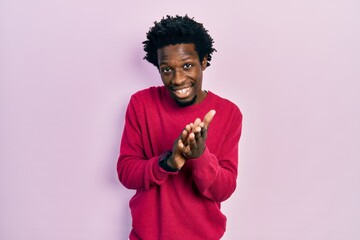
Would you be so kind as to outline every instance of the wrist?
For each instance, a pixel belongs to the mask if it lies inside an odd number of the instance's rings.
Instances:
[[[173,167],[169,161],[172,156],[172,152],[171,151],[167,151],[163,153],[162,153],[159,158],[159,166],[163,169],[168,172],[177,172],[181,169]]]

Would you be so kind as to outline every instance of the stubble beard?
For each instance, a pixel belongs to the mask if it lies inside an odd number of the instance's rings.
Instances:
[[[192,100],[185,102],[180,102],[176,100],[175,100],[177,104],[181,107],[186,107],[192,105],[196,102],[197,96],[196,94]]]

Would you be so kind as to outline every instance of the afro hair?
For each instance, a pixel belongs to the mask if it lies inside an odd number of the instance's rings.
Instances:
[[[150,28],[146,35],[147,36],[147,40],[143,42],[145,54],[147,55],[143,58],[157,67],[158,67],[158,61],[157,50],[163,47],[170,45],[174,45],[184,43],[193,43],[198,54],[200,61],[205,57],[207,57],[207,66],[210,66],[210,62],[212,57],[213,52],[217,50],[212,47],[214,42],[212,38],[208,33],[208,30],[204,29],[203,24],[197,22],[191,18],[186,15],[184,16],[179,16],[177,15],[174,17],[168,15],[162,18],[159,22],[154,21],[154,26]]]

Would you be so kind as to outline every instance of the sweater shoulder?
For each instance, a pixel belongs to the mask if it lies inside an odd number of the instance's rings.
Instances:
[[[162,94],[163,90],[164,87],[160,86],[153,86],[148,88],[140,90],[134,93],[131,97],[131,99],[143,100],[145,99],[149,100],[149,96],[152,100],[153,99],[159,98]]]
[[[154,86],[144,89],[140,90],[131,95],[130,101],[130,105],[133,105],[139,107],[141,106],[147,108],[151,108],[157,105],[163,101],[164,95],[164,87],[160,86]]]
[[[220,96],[212,92],[210,92],[212,101],[216,106],[217,111],[223,111],[229,113],[231,112],[237,115],[241,118],[242,118],[242,114],[240,109],[235,103],[228,99]]]

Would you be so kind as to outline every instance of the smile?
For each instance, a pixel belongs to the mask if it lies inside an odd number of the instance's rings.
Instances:
[[[190,91],[190,87],[186,88],[176,90],[177,93],[180,94],[186,94]]]
[[[184,99],[188,97],[191,93],[191,89],[192,87],[190,86],[188,87],[187,87],[179,89],[172,89],[173,92],[176,97],[176,98],[180,99]]]

